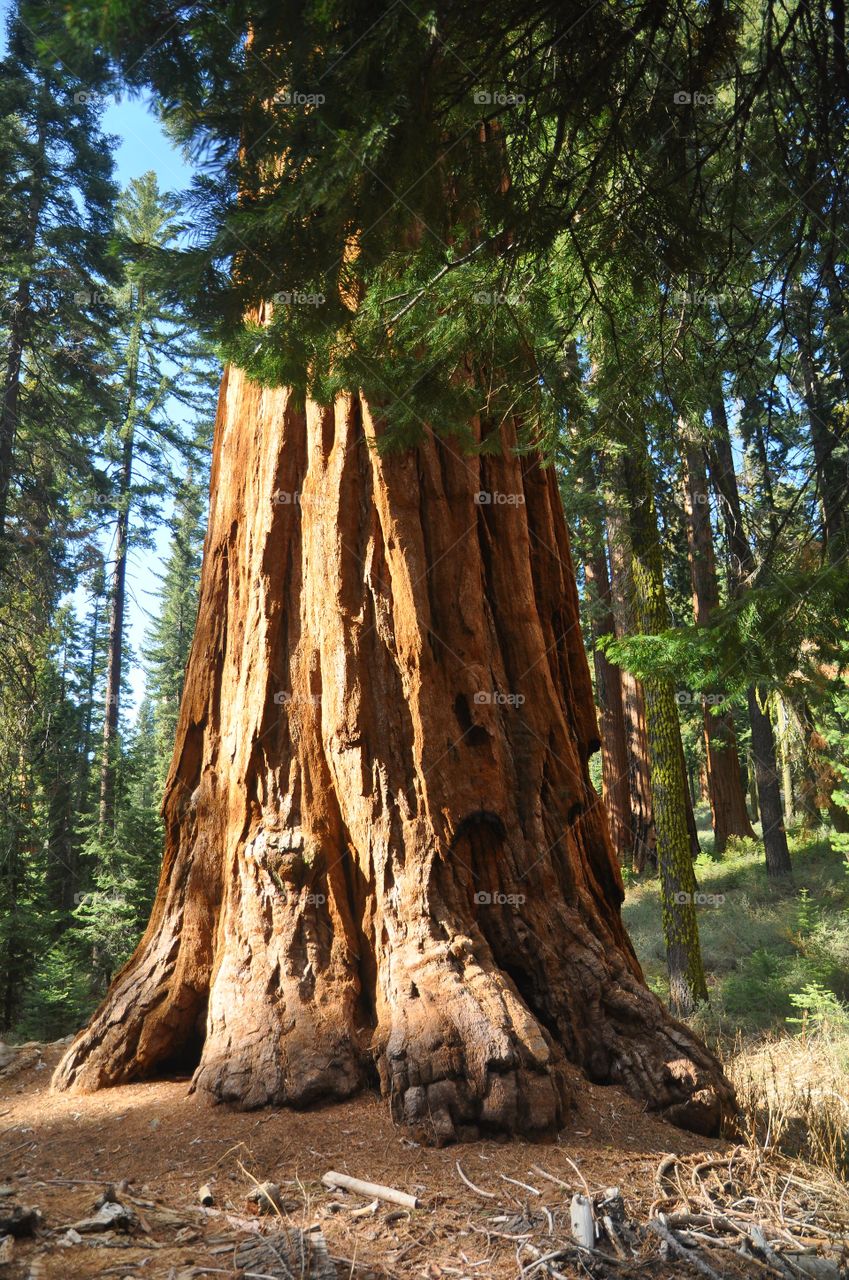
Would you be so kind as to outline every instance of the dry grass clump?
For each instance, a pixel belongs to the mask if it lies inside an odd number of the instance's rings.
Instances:
[[[838,1178],[846,1178],[849,1168],[849,1041],[844,1035],[832,1034],[826,1026],[810,1034],[794,1035],[773,1032],[748,1043],[739,1035],[732,1051],[723,1053],[726,1071],[736,1090],[743,1118],[743,1130],[749,1146],[800,1157]]]

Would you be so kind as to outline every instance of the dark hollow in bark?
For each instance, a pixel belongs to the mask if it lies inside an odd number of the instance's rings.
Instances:
[[[377,1075],[395,1116],[437,1142],[492,1131],[548,1132],[561,1124],[579,1073],[620,1086],[676,1123],[713,1134],[734,1101],[714,1056],[648,992],[620,917],[622,886],[603,810],[589,782],[587,760],[598,739],[567,535],[554,473],[511,451],[464,457],[429,433],[417,450],[380,456],[371,439],[381,430],[357,397],[299,412],[285,390],[261,390],[232,369],[224,379],[218,415],[199,615],[165,799],[166,853],[152,918],[138,949],[55,1072],[56,1087],[84,1091],[147,1076],[205,1034],[193,1088],[243,1107],[345,1098]]]

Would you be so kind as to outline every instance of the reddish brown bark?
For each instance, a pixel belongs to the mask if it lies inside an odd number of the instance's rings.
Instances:
[[[745,804],[732,712],[716,715],[713,708],[722,697],[721,690],[707,693],[703,700],[703,711],[709,796],[716,853],[724,851],[730,836],[755,837]],[[694,615],[696,626],[706,626],[719,603],[719,595],[708,498],[709,494],[705,459],[700,445],[691,438],[686,423],[681,423],[682,457],[684,468],[685,505]]]
[[[653,814],[648,741],[642,685],[629,671],[621,670],[621,680],[625,733],[629,767],[630,814],[633,868],[641,873],[649,862],[656,864],[656,832]],[[631,612],[633,589],[627,533],[616,501],[608,501],[607,506],[608,543],[611,577],[611,606],[614,617],[617,639],[634,632],[635,624]]]
[[[145,1076],[195,1052],[194,1088],[245,1107],[346,1097],[377,1075],[395,1115],[437,1142],[482,1131],[548,1131],[561,1123],[580,1068],[594,1080],[619,1084],[673,1121],[712,1132],[733,1097],[716,1060],[648,991],[620,918],[621,878],[586,763],[599,742],[566,531],[554,472],[510,451],[463,458],[428,433],[416,451],[380,455],[368,409],[355,397],[301,414],[284,390],[262,390],[231,369],[222,388],[213,463],[211,511],[199,610],[164,809],[168,843],[158,893],[147,933],[90,1024],[70,1047],[54,1078],[58,1088],[88,1090]]]

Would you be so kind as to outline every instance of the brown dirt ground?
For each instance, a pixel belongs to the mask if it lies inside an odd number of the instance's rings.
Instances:
[[[247,1113],[209,1105],[187,1094],[187,1081],[171,1079],[116,1088],[84,1098],[49,1092],[49,1079],[64,1046],[49,1045],[31,1053],[32,1065],[0,1080],[0,1183],[12,1188],[12,1201],[41,1208],[45,1228],[36,1240],[16,1242],[13,1262],[0,1272],[14,1280],[81,1280],[102,1276],[146,1280],[235,1277],[231,1244],[257,1225],[246,1218],[246,1196],[257,1181],[275,1181],[296,1204],[287,1221],[292,1225],[320,1224],[342,1276],[397,1280],[464,1276],[469,1280],[512,1280],[520,1274],[515,1241],[491,1233],[506,1230],[492,1217],[547,1207],[553,1218],[555,1237],[543,1224],[533,1238],[537,1245],[552,1247],[568,1237],[570,1191],[540,1177],[534,1164],[580,1191],[579,1181],[566,1156],[576,1162],[593,1192],[613,1184],[622,1188],[629,1217],[644,1222],[655,1193],[654,1175],[663,1153],[723,1152],[728,1145],[694,1138],[654,1118],[617,1090],[584,1084],[569,1124],[555,1143],[479,1142],[439,1150],[417,1146],[392,1124],[386,1103],[375,1096],[305,1112],[275,1110]],[[130,1194],[156,1207],[136,1207],[150,1232],[118,1239],[112,1248],[85,1243],[62,1248],[48,1233],[88,1215],[105,1185],[128,1181]],[[325,1189],[320,1176],[330,1169],[416,1193],[424,1207],[393,1221],[393,1206],[382,1204],[375,1213],[351,1216],[369,1202]],[[698,1275],[685,1264],[666,1265],[648,1245],[645,1260],[618,1274],[665,1278]],[[602,1275],[596,1265],[557,1263],[561,1275]],[[206,1182],[213,1188],[216,1209],[203,1211],[197,1203],[197,1189]],[[480,1198],[463,1184],[456,1169],[458,1158],[468,1178],[497,1198]],[[530,1184],[542,1193],[538,1197],[504,1180],[501,1175]]]

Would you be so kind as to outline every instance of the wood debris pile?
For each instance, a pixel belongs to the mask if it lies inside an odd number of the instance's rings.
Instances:
[[[144,1276],[165,1280],[206,1280],[223,1275],[237,1280],[404,1280],[409,1276],[429,1280],[622,1280],[650,1276],[665,1280],[702,1276],[709,1280],[849,1280],[849,1189],[827,1173],[742,1147],[725,1154],[666,1155],[653,1176],[634,1186],[593,1189],[576,1163],[557,1146],[557,1168],[568,1166],[569,1181],[534,1163],[523,1178],[506,1176],[490,1153],[482,1186],[456,1161],[449,1186],[390,1187],[332,1171],[304,1181],[260,1182],[248,1174],[240,1190],[212,1181],[199,1187],[194,1201],[177,1206],[142,1197],[126,1182],[106,1186],[82,1216],[59,1222],[12,1198],[10,1186],[0,1189],[0,1268],[4,1277],[52,1280],[53,1275]],[[110,1250],[123,1250],[117,1266],[111,1265]],[[62,1256],[62,1271],[49,1260]]]

